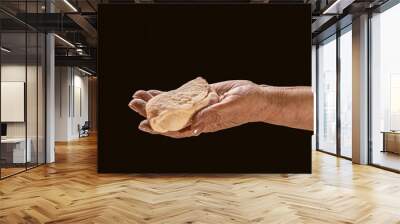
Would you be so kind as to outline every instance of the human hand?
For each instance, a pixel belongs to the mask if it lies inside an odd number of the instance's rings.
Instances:
[[[232,80],[212,84],[209,86],[218,94],[217,98],[212,101],[210,105],[197,112],[192,119],[191,125],[179,131],[160,133],[153,131],[147,119],[142,121],[139,126],[140,130],[153,134],[161,134],[169,137],[178,138],[196,136],[202,133],[213,132],[241,125],[250,122],[259,121],[260,110],[262,110],[260,102],[262,92],[258,85],[250,81],[244,80]],[[156,90],[143,91],[145,90],[138,90],[133,96],[133,98],[129,105],[133,110],[146,117],[145,105],[153,97],[163,92]]]
[[[146,111],[146,105],[149,100],[154,97],[164,92],[157,90],[147,90],[149,91],[141,90],[137,90],[132,97],[133,98],[130,102],[128,106],[133,110],[144,117],[147,118]],[[190,126],[186,128],[179,131],[173,131],[160,133],[153,130],[150,125],[149,121],[146,119],[140,123],[138,128],[143,131],[152,134],[159,134],[170,137],[175,138],[180,138],[194,136],[193,131],[190,130]]]

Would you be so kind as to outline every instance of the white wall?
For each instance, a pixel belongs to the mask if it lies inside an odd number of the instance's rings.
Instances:
[[[75,68],[69,67],[56,67],[55,98],[55,121],[56,125],[55,138],[56,141],[67,141],[79,138],[78,125],[83,125],[85,121],[88,121],[88,77]]]
[[[2,65],[1,68],[1,81],[18,81],[25,82],[25,75],[26,73],[25,68],[26,70],[25,64],[23,65],[19,65],[15,64],[13,65],[9,64],[11,65]],[[15,123],[8,123],[7,131],[9,137],[24,137],[25,135],[25,126],[23,122],[19,122]]]
[[[13,81],[22,82],[26,82],[26,74],[28,79],[30,86],[36,86],[36,79],[32,76],[36,76],[36,66],[29,66],[25,67],[25,65],[11,64],[6,64],[1,66],[1,81],[8,82]],[[35,102],[31,105],[28,105],[32,107],[26,112],[28,112],[27,116],[29,124],[28,125],[28,129],[29,129],[31,127],[36,130],[36,118],[37,120],[36,114],[32,113],[32,109],[36,111],[36,88],[27,88],[27,103]],[[25,137],[25,122],[7,122],[7,133],[8,137]],[[31,132],[28,130],[28,136]],[[32,121],[35,124],[31,124]]]
[[[69,68],[65,67],[56,67],[55,70],[55,141],[67,141],[69,137],[68,138],[69,127],[68,122],[69,116],[69,99],[68,92],[69,94],[70,75]]]
[[[18,81],[25,82],[26,68],[24,63],[24,65],[12,64],[8,65],[2,65],[1,68],[1,80],[4,81]],[[25,137],[25,123],[23,122],[10,122],[12,123],[7,123],[7,137]]]
[[[74,81],[73,86],[74,84],[74,98],[75,104],[74,108],[75,112],[72,121],[72,136],[77,137],[79,137],[78,129],[78,125],[82,125],[86,122],[84,121],[88,121],[88,77],[86,76],[82,76],[83,73],[76,73],[77,70],[75,70]],[[78,110],[80,109],[81,111]]]

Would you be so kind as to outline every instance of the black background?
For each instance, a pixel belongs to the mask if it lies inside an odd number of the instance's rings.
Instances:
[[[181,5],[140,4],[136,5],[100,5],[98,25],[99,37],[98,65],[99,83],[99,111],[98,172],[173,173],[177,172],[228,173],[311,173],[311,132],[307,131],[259,123],[254,123],[218,132],[185,139],[175,139],[141,132],[137,127],[143,118],[128,108],[128,103],[136,90],[143,89],[171,90],[200,75],[210,83],[235,79],[247,79],[260,84],[287,86],[302,85],[311,86],[311,13],[308,5],[257,5],[253,4],[229,5]]]

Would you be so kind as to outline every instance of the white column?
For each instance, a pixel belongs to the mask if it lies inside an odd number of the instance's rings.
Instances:
[[[47,64],[46,77],[46,101],[47,105],[46,112],[46,146],[47,144],[46,153],[46,163],[50,163],[55,161],[55,147],[54,143],[55,125],[55,48],[54,35],[50,33],[46,35],[46,46],[47,50],[46,55]]]
[[[361,15],[360,17],[353,19],[352,30],[353,34],[352,35],[353,56],[352,60],[353,64],[352,93],[353,97],[352,102],[352,159],[354,163],[363,164],[368,164],[368,15]]]
[[[55,162],[55,147],[54,143],[55,127],[55,44],[54,35],[51,33],[46,34],[46,163],[50,163]],[[54,6],[50,1],[46,1],[46,12],[54,12]]]

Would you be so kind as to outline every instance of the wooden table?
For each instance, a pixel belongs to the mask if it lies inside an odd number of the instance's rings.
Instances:
[[[400,154],[400,131],[384,131],[380,133],[383,133],[383,148],[382,152],[390,152],[398,154]]]

